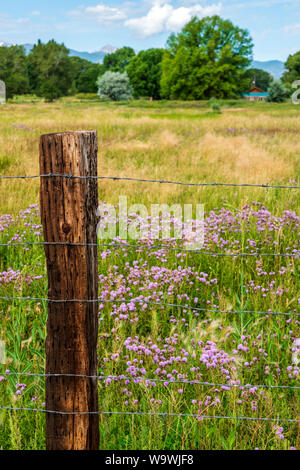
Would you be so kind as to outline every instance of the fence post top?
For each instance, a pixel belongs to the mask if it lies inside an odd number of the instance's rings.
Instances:
[[[92,134],[97,135],[97,130],[79,130],[75,131],[69,131],[53,133],[45,134],[41,135],[41,138],[55,136],[59,137],[70,136],[75,135],[73,136],[80,135],[87,135],[89,134],[94,135]]]

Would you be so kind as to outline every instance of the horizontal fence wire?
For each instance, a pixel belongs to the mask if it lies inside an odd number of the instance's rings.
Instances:
[[[276,312],[270,311],[270,312],[246,310],[242,311],[230,311],[226,310],[210,309],[197,307],[187,306],[180,304],[171,303],[155,302],[145,300],[141,299],[125,300],[117,300],[111,299],[113,300],[101,300],[100,303],[140,303],[159,306],[164,306],[184,309],[185,310],[193,310],[202,312],[217,313],[230,314],[228,313],[237,314],[241,314],[245,313],[249,314],[268,315],[291,315],[300,316],[300,313]]]
[[[245,257],[263,256],[286,257],[297,257],[297,254],[281,253],[214,253],[205,251],[160,245],[145,246],[141,245],[121,244],[116,243],[112,244],[88,244],[61,242],[24,242],[20,243],[1,243],[0,246],[36,246],[40,245],[49,246],[55,245],[60,246],[76,246],[80,247],[94,246],[114,248],[121,247],[132,248],[137,250],[142,249],[147,249],[151,250],[164,249],[171,251],[175,251],[196,253],[216,257],[214,256]],[[134,178],[120,177],[86,176],[79,176],[67,174],[63,175],[62,174],[51,174],[27,176],[26,175],[16,176],[0,176],[0,179],[9,179],[16,178],[27,179],[45,177],[43,178],[59,177],[69,179],[108,179],[116,181],[122,180],[127,181],[147,182],[165,184],[172,184],[192,186],[222,186],[245,187],[253,187],[285,189],[300,189],[300,186],[290,186],[270,185],[266,184],[260,185],[251,184],[215,183],[190,183],[173,181],[159,180],[150,180]]]
[[[193,186],[204,187],[210,186],[217,187],[215,186],[228,187],[252,187],[270,189],[300,189],[300,186],[271,185],[267,184],[233,183],[219,183],[215,182],[205,183],[200,183],[184,182],[164,180],[157,180],[134,178],[128,177],[106,176],[84,176],[68,174],[54,174],[51,173],[47,174],[35,175],[29,176],[25,175],[9,176],[0,176],[0,179],[25,179],[48,178],[53,178],[76,179],[80,179],[84,180],[91,179],[103,180],[124,181],[131,181],[148,183],[169,184],[189,186]]]
[[[160,379],[144,377],[130,377],[122,375],[117,376],[115,375],[95,375],[74,374],[60,373],[50,373],[46,374],[25,372],[27,373],[11,372],[0,373],[3,376],[13,376],[40,377],[38,378],[62,377],[96,379],[99,381],[103,380],[126,381],[133,381],[137,384],[142,382],[170,384],[175,384],[198,385],[212,387],[216,387],[239,388],[240,390],[256,388],[257,389],[261,388],[268,389],[292,389],[299,390],[300,386],[279,385],[257,384],[259,385],[243,384],[226,384],[206,382],[202,382],[196,379],[192,380],[183,379],[181,380]]]
[[[117,415],[165,417],[187,417],[200,419],[239,420],[282,422],[300,422],[299,419],[278,418],[270,417],[224,416],[212,416],[197,414],[140,412],[103,411],[87,412],[69,412],[30,408],[17,408],[0,406],[0,410],[17,411],[29,411],[53,414],[66,415]],[[193,183],[163,180],[151,180],[125,177],[79,176],[68,174],[50,174],[28,176],[24,175],[10,176],[0,176],[0,180],[11,179],[61,178],[70,179],[89,179],[123,181],[131,181],[149,183],[170,184],[199,187],[252,187],[268,189],[300,189],[300,186],[293,186],[258,184],[210,183]],[[1,375],[10,376],[53,377],[76,377],[103,380],[126,380],[138,383],[143,381],[168,384],[177,383],[229,388],[236,387],[242,389],[247,388],[288,389],[300,389],[300,387],[284,385],[260,385],[222,384],[197,381],[156,379],[141,377],[109,376],[92,376],[72,374],[45,374],[17,373],[9,372]],[[159,249],[186,252],[190,252],[213,256],[247,257],[262,256],[287,257],[298,257],[298,254],[264,253],[217,253],[166,246],[159,246],[131,245],[126,243],[100,244],[90,244],[50,242],[23,242],[21,243],[1,243],[0,246],[28,246],[41,245],[80,246],[99,246],[111,248],[133,248],[138,250],[143,249]],[[72,299],[58,300],[24,297],[0,297],[0,300],[28,300],[52,302],[57,303],[65,302],[122,303],[139,303],[180,308],[190,310],[210,312],[240,314],[247,313],[263,315],[300,315],[297,313],[275,312],[240,311],[228,311],[214,310],[168,303],[151,302],[138,299],[122,300],[104,300],[100,299],[90,300],[82,300]]]
[[[247,310],[234,311],[202,308],[182,305],[183,304],[178,304],[158,302],[153,302],[145,300],[135,299],[125,300],[121,299],[111,300],[102,300],[101,298],[95,299],[55,299],[32,297],[23,297],[5,296],[0,298],[0,300],[32,301],[42,302],[57,303],[104,303],[108,304],[115,303],[129,303],[144,304],[160,306],[179,308],[186,310],[198,311],[205,312],[215,313],[232,314],[255,314],[259,315],[288,316],[300,316],[300,313],[292,312],[255,311]]]
[[[234,416],[212,416],[196,414],[175,413],[143,412],[137,412],[107,411],[81,412],[74,411],[69,412],[49,410],[32,408],[24,408],[0,407],[0,410],[17,411],[30,411],[44,413],[48,414],[71,415],[118,415],[141,416],[174,417],[185,417],[196,418],[200,420],[208,419],[229,420],[236,420],[243,421],[247,420],[254,421],[285,422],[297,423],[300,422],[300,419],[277,418],[273,417],[256,417]]]
[[[113,243],[109,244],[99,243],[86,243],[54,242],[20,242],[14,243],[0,243],[0,246],[12,247],[25,246],[57,246],[80,247],[95,247],[118,248],[128,248],[138,250],[146,249],[151,250],[157,250],[178,251],[182,252],[200,254],[208,256],[217,257],[253,257],[257,256],[270,257],[294,257],[296,258],[300,256],[300,253],[223,253],[204,251],[191,249],[187,249],[178,247],[172,247],[165,245],[142,245],[123,243]]]

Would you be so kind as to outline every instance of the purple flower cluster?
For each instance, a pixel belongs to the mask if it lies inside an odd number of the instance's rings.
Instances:
[[[298,133],[298,129],[288,128],[286,129],[282,127],[278,128],[243,128],[229,127],[225,129],[219,129],[217,132],[227,135],[234,136],[244,135],[261,136],[259,135],[266,136],[271,136],[272,138],[278,135],[283,135],[281,134],[289,135]]]
[[[36,223],[39,217],[39,209],[38,205],[34,204],[30,205],[28,209],[20,211],[16,217],[7,214],[0,216],[0,236],[2,233],[3,239],[3,243],[20,243],[25,241],[29,241],[33,238],[40,237],[42,234],[42,227],[40,223]],[[11,231],[14,231],[13,235],[11,235]]]
[[[278,384],[294,386],[299,378],[298,350],[300,333],[297,317],[275,317],[271,315],[236,315],[230,312],[236,310],[287,311],[296,312],[297,299],[296,280],[296,260],[288,258],[278,260],[254,257],[242,262],[231,259],[222,259],[169,250],[168,247],[186,246],[188,236],[180,242],[171,236],[168,240],[143,239],[136,242],[136,251],[125,246],[128,242],[115,238],[112,243],[125,243],[122,248],[107,247],[100,252],[99,297],[99,337],[98,348],[100,387],[106,388],[108,404],[120,409],[166,411],[171,409],[180,412],[196,414],[200,422],[206,414],[230,415],[238,413],[251,416],[269,416],[275,399],[279,409],[284,400],[277,399],[282,390],[259,388],[259,384]],[[204,251],[236,254],[241,253],[280,252],[298,254],[299,219],[294,212],[286,211],[275,217],[260,203],[254,202],[238,210],[216,209],[206,214]],[[5,264],[0,275],[0,288],[4,293],[11,289],[26,289],[34,297],[41,297],[40,288],[45,282],[42,265],[32,261],[27,251],[21,254],[27,263],[17,269]],[[42,229],[38,221],[38,206],[34,205],[16,216],[4,215],[0,217],[0,236],[4,243],[40,240]],[[11,395],[34,402],[39,400],[29,383],[17,384],[12,387]],[[274,428],[277,440],[286,440],[282,427]],[[151,220],[138,218],[139,222],[148,229],[151,225]],[[10,380],[0,376],[1,387],[8,387]],[[26,341],[31,332],[26,328]],[[171,219],[175,228],[179,221]],[[160,248],[151,248],[157,245],[166,245]],[[133,214],[126,221],[132,220]]]
[[[120,267],[116,265],[112,266],[108,272],[99,276],[100,286],[100,299],[103,303],[100,304],[100,311],[105,309],[106,301],[110,300],[111,304],[110,316],[113,317],[116,325],[121,320],[128,320],[132,323],[139,321],[138,313],[151,309],[149,302],[156,303],[168,301],[173,301],[188,306],[190,305],[199,306],[199,301],[197,296],[201,294],[202,298],[210,297],[205,303],[213,308],[218,308],[218,299],[217,295],[213,290],[217,283],[217,279],[213,278],[209,279],[209,274],[202,272],[198,273],[196,268],[179,266],[175,269],[167,268],[163,266],[151,266],[149,262],[142,259],[131,264],[126,262],[122,273]],[[114,303],[113,300],[131,300],[131,302],[118,303]],[[198,310],[193,310],[194,316],[199,316]],[[184,308],[183,313],[189,313]],[[99,320],[103,320],[102,316]]]
[[[26,130],[33,131],[33,129],[22,123],[20,124],[12,123],[12,126],[17,129],[21,129]]]
[[[33,281],[42,279],[44,277],[41,275],[24,274],[19,270],[14,271],[12,268],[8,268],[8,270],[6,271],[0,272],[0,288],[6,285],[11,284],[13,285],[16,290],[22,291],[24,285],[30,285]]]

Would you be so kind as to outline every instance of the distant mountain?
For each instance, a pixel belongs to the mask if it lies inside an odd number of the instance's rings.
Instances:
[[[28,44],[29,43],[25,44],[22,44],[23,48],[24,47],[26,54],[29,54],[32,49],[34,45],[32,44]]]
[[[103,59],[107,53],[104,52],[100,50],[101,51],[93,52],[82,52],[71,49],[69,55],[72,56],[79,57],[82,59],[84,59],[94,63],[102,63]]]
[[[105,56],[109,54],[114,52],[119,49],[110,45],[105,45],[105,46],[98,50],[93,52],[78,51],[76,50],[70,49],[70,56],[74,56],[82,58],[94,63],[102,63]]]
[[[105,56],[109,54],[114,52],[119,49],[115,47],[110,45],[105,45],[105,46],[98,50],[93,52],[86,52],[82,51],[82,52],[76,50],[70,49],[70,56],[74,56],[82,58],[94,63],[102,63]]]
[[[109,45],[106,45],[98,51],[94,51],[97,52],[102,52],[106,54],[110,54],[115,52],[119,49],[115,47],[108,44]]]
[[[272,60],[270,61],[253,61],[251,67],[252,68],[256,68],[264,70],[272,75],[275,79],[280,79],[285,69],[284,64],[284,62],[277,60]]]
[[[71,49],[70,50],[70,56],[74,56],[82,58],[94,63],[100,63],[102,62],[105,55],[115,52],[118,48],[114,47],[110,45],[105,45],[105,46],[98,50],[99,51],[91,52],[79,51]],[[22,44],[25,50],[26,54],[29,54],[32,49],[34,46],[34,44],[30,44],[26,43],[27,44]],[[0,42],[0,47],[9,47],[13,45],[13,44],[5,42]]]
[[[79,58],[87,60],[94,63],[102,63],[104,58],[106,55],[116,51],[118,48],[114,47],[110,45],[105,45],[105,46],[97,51],[93,52],[79,51],[73,49],[69,49],[70,51],[69,55],[73,57],[79,57]],[[27,54],[29,53],[33,46],[34,45],[28,44],[22,44],[25,48]]]
[[[9,47],[14,45],[12,43],[2,42],[0,40],[0,47]]]

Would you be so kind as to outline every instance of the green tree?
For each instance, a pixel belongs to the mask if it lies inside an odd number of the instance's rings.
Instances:
[[[253,85],[255,81],[255,85],[265,91],[268,89],[273,79],[271,75],[267,72],[263,70],[255,68],[251,69],[249,69],[245,72],[245,76],[248,80],[248,84],[246,89],[250,89]]]
[[[97,87],[97,81],[98,77],[104,73],[104,68],[103,64],[96,64],[84,59],[77,57],[70,57],[71,64],[72,68],[72,73],[74,77],[74,86],[75,92],[86,93],[96,93],[98,88]]]
[[[24,48],[21,46],[12,46],[10,47],[0,47],[0,80],[4,81],[6,85],[6,94],[7,98],[11,98],[15,95],[28,93],[30,91],[28,74],[26,57]]]
[[[44,44],[39,40],[37,45],[34,46],[28,57],[28,68],[31,87],[35,93],[49,101],[53,101],[55,99],[68,94],[70,88],[72,88],[74,76],[72,70],[72,64],[69,56],[68,55],[69,51],[63,44],[59,44],[52,40],[45,44]]]
[[[107,54],[104,58],[103,63],[105,70],[105,71],[118,72],[124,72],[126,67],[129,65],[131,59],[135,56],[135,52],[132,48],[128,47],[124,47],[119,49],[115,52],[110,54]]]
[[[85,93],[97,93],[98,89],[97,82],[98,77],[104,74],[103,65],[101,64],[91,64],[93,65],[86,70],[86,71],[81,74],[78,80],[77,85],[78,92]]]
[[[130,84],[129,78],[126,72],[125,73],[113,72],[108,71],[104,75],[99,77],[97,84],[99,88],[98,93],[101,98],[109,99],[113,101],[126,101],[132,99],[132,88]]]
[[[253,46],[252,40],[247,30],[241,29],[228,20],[224,20],[218,16],[200,18],[194,17],[177,35],[173,34],[168,38],[167,49],[164,54],[162,62],[162,75],[161,84],[162,96],[166,98],[189,100],[208,99],[212,97],[219,98],[232,98],[240,95],[247,87],[247,79],[245,79],[245,69],[250,65]]]
[[[288,96],[288,91],[285,87],[281,80],[273,80],[268,89],[269,97],[268,95],[267,101],[272,102],[282,103],[282,102],[286,101],[286,100]]]
[[[300,79],[300,51],[299,51],[293,55],[290,55],[287,60],[285,64],[285,67],[287,71],[283,74],[283,80],[286,85],[290,87],[291,87],[292,83],[295,81]]]
[[[135,97],[144,97],[148,96],[156,99],[160,99],[160,84],[162,71],[161,69],[161,65],[163,54],[163,49],[153,49],[155,48],[139,52],[136,56],[132,58],[126,70],[130,79],[130,82],[133,87]]]

